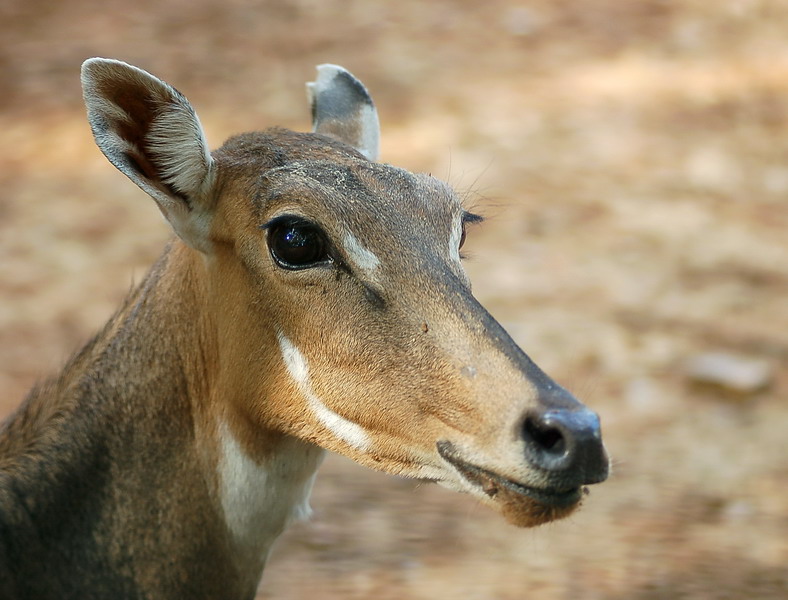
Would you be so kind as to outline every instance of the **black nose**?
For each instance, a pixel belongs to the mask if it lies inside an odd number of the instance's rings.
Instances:
[[[603,482],[608,477],[609,461],[602,442],[599,417],[593,412],[581,405],[573,408],[553,408],[535,409],[527,414],[523,424],[522,433],[525,444],[527,458],[532,465],[551,474],[555,480],[568,487]]]

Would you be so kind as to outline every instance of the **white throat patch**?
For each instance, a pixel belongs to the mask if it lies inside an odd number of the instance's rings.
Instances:
[[[222,452],[219,463],[221,502],[227,525],[235,542],[239,547],[264,560],[272,544],[291,520],[308,517],[310,513],[309,498],[316,473],[325,452],[318,447],[293,438],[286,441],[277,456],[263,464],[259,464],[246,454],[226,424],[222,423],[220,429],[220,439]]]
[[[356,449],[365,449],[369,447],[370,441],[367,433],[361,426],[348,420],[329,409],[317,396],[312,389],[309,377],[308,365],[304,356],[292,343],[287,337],[279,332],[278,339],[283,359],[289,373],[308,402],[309,407],[321,423],[337,437]]]

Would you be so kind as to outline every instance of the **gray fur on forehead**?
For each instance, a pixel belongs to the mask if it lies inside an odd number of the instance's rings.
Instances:
[[[224,145],[213,153],[220,169],[231,178],[248,179],[248,173],[256,171],[261,184],[265,185],[265,180],[279,180],[278,175],[292,175],[305,182],[310,179],[323,185],[350,192],[356,189],[403,196],[412,194],[441,196],[451,203],[458,203],[449,185],[428,175],[417,174],[389,165],[370,162],[351,147],[335,139],[312,133],[302,133],[280,128],[271,128],[261,132],[255,132],[238,135],[227,140]]]
[[[378,203],[395,202],[424,203],[434,208],[439,204],[451,210],[460,209],[460,203],[449,185],[427,174],[413,173],[401,168],[388,165],[359,160],[338,164],[327,161],[300,161],[272,169],[263,174],[263,178],[274,184],[281,182],[285,185],[302,185],[307,188],[317,187],[328,193],[333,191],[342,195],[345,199],[367,197],[370,202]]]

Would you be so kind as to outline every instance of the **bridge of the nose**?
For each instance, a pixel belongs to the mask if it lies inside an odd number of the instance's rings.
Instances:
[[[300,195],[307,211],[314,211],[355,278],[382,294],[392,310],[398,312],[403,326],[415,324],[434,330],[435,345],[461,362],[474,357],[480,360],[494,356],[495,366],[502,367],[502,361],[519,378],[549,381],[471,294],[468,278],[462,267],[458,250],[462,228],[463,207],[448,185],[430,176],[415,174],[391,166],[359,161],[346,165],[319,163],[300,164],[291,168],[298,177],[297,186],[310,189],[309,195]]]
[[[485,380],[484,373],[507,371],[511,373],[512,389],[526,387],[517,364],[524,357],[507,335],[471,295],[467,277],[460,263],[458,249],[462,227],[463,208],[459,200],[445,183],[426,175],[417,175],[391,166],[354,160],[340,163],[321,161],[300,161],[272,170],[265,175],[266,195],[275,206],[261,207],[266,214],[261,220],[269,219],[272,213],[295,212],[322,227],[342,264],[337,265],[337,292],[347,298],[355,297],[345,316],[358,326],[370,344],[369,331],[374,330],[385,336],[388,347],[397,348],[402,363],[413,362],[411,371],[426,369],[425,364],[441,365],[443,378],[456,379],[454,389],[462,388],[462,402],[473,403],[473,387]],[[488,389],[487,398],[495,394],[494,390]]]
[[[458,249],[463,207],[446,184],[428,176],[416,175],[383,164],[353,171],[354,183],[362,192],[362,207],[343,214],[344,224],[356,239],[344,249],[359,279],[379,290],[386,301],[393,325],[392,337],[408,338],[408,354],[402,357],[415,370],[426,368],[418,365],[430,365],[445,389],[434,391],[421,408],[458,431],[487,438],[500,437],[501,428],[517,420],[524,405],[538,396],[538,387],[549,380],[519,348],[503,329],[471,294],[469,282],[460,262]],[[342,185],[347,187],[351,176],[345,172]],[[340,207],[338,202],[331,212],[338,215]],[[371,262],[376,266],[372,272],[366,268]],[[336,202],[340,196],[333,196],[329,203]]]

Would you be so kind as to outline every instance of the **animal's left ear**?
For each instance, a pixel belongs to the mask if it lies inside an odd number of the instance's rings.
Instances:
[[[89,121],[97,144],[109,161],[154,199],[177,234],[190,246],[201,250],[208,247],[208,226],[213,208],[211,190],[215,169],[200,122],[187,99],[171,86],[141,69],[116,60],[96,58],[85,61],[82,67],[82,85]]]
[[[371,161],[376,161],[379,154],[379,122],[377,112],[371,97],[363,84],[348,71],[338,65],[324,64],[317,67],[318,76],[315,81],[307,84],[307,91],[311,106],[314,132],[331,136],[353,147]]]

